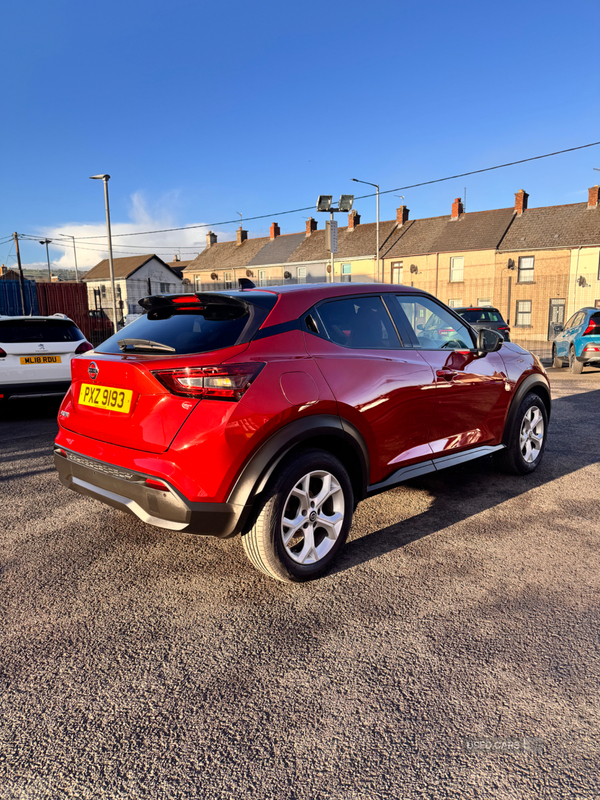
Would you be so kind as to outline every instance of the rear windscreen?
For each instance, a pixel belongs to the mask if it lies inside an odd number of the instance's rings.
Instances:
[[[22,320],[0,320],[0,343],[14,344],[21,343],[50,343],[79,341],[85,338],[83,334],[71,320],[56,320],[52,319],[46,320],[24,319]]]
[[[248,308],[226,308],[219,310],[209,305],[203,313],[190,309],[161,310],[144,315],[123,328],[96,348],[96,352],[111,353],[120,353],[119,340],[127,339],[146,340],[174,348],[176,354],[187,354],[207,352],[232,346],[243,341],[249,341],[267,315],[262,309]],[[143,345],[139,342],[135,347],[135,351],[143,352]]]
[[[461,317],[470,323],[489,322],[502,322],[502,318],[499,312],[485,309],[487,310],[471,310],[459,312]]]

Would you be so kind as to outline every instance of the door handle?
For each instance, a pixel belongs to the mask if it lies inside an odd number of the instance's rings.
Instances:
[[[443,379],[447,381],[452,381],[457,374],[457,370],[447,369],[441,369],[436,372],[438,379]]]

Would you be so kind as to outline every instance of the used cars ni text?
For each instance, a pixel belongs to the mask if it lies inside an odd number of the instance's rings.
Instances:
[[[72,361],[72,387],[61,405],[54,461],[63,485],[168,530],[227,537],[240,533],[248,559],[260,570],[282,581],[304,581],[318,576],[331,565],[346,541],[356,503],[408,479],[493,453],[504,469],[524,475],[538,467],[544,452],[551,400],[548,380],[538,358],[490,330],[474,331],[435,297],[413,288],[386,285],[316,284],[149,297],[140,301],[147,313],[92,351]]]

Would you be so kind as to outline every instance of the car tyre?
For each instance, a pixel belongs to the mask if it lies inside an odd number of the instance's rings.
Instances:
[[[569,363],[570,369],[573,374],[581,374],[583,370],[583,362],[577,360],[574,347],[572,345],[569,351]]]
[[[497,454],[497,463],[503,471],[513,474],[523,475],[533,472],[539,465],[544,454],[548,424],[548,417],[546,408],[541,398],[533,393],[528,393],[521,402],[506,439],[506,448]]]
[[[552,347],[552,365],[554,369],[559,369],[563,368],[563,360],[557,356],[556,348],[554,344]]]
[[[344,545],[350,529],[354,505],[352,485],[347,472],[339,460],[326,451],[312,449],[294,453],[279,466],[265,491],[265,498],[252,527],[241,537],[246,555],[255,567],[269,576],[283,582],[303,582],[317,578],[328,569]]]

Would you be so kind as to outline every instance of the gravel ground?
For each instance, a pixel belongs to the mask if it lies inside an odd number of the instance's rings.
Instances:
[[[54,472],[51,457],[57,402],[24,401],[0,411],[0,798],[277,798],[296,800],[374,798],[548,798],[600,798],[598,689],[600,684],[600,571],[598,514],[600,443],[600,372],[588,371],[581,376],[550,370],[555,404],[544,464],[531,476],[519,478],[497,474],[491,461],[476,462],[421,479],[360,504],[349,542],[335,571],[314,584],[295,586],[276,583],[257,573],[245,559],[239,538],[227,542],[167,533],[62,488]]]

